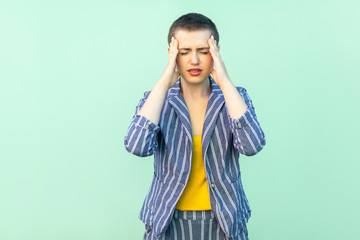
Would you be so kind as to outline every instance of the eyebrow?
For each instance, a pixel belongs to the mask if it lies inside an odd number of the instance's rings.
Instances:
[[[201,50],[210,49],[209,47],[204,47],[200,48],[197,48],[197,50]],[[179,50],[191,50],[191,48],[179,48]]]

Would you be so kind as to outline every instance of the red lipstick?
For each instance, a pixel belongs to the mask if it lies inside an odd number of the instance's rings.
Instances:
[[[193,76],[197,76],[201,74],[202,70],[199,68],[190,68],[192,69],[188,69],[188,73]]]

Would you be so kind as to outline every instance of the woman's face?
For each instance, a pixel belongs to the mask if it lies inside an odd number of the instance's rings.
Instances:
[[[174,36],[179,42],[179,50],[176,62],[177,64],[177,69],[182,78],[191,83],[200,83],[207,79],[213,69],[213,61],[209,48],[208,39],[210,38],[211,34],[210,30],[201,30],[191,31],[180,29],[175,31]],[[201,70],[200,74],[195,76],[190,74],[189,70],[193,68],[197,68]]]

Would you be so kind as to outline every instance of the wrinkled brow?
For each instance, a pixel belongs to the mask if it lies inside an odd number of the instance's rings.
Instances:
[[[207,50],[211,48],[208,47],[200,47],[202,48],[197,48],[197,50],[203,50],[207,49]],[[179,48],[179,50],[191,50],[191,48]]]

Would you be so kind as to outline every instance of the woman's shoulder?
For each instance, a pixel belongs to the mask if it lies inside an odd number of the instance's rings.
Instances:
[[[148,91],[145,91],[143,95],[143,99],[147,99],[147,98],[151,92],[151,90],[146,90]],[[165,98],[166,100],[168,97],[168,96],[170,89],[168,90],[167,91]]]

